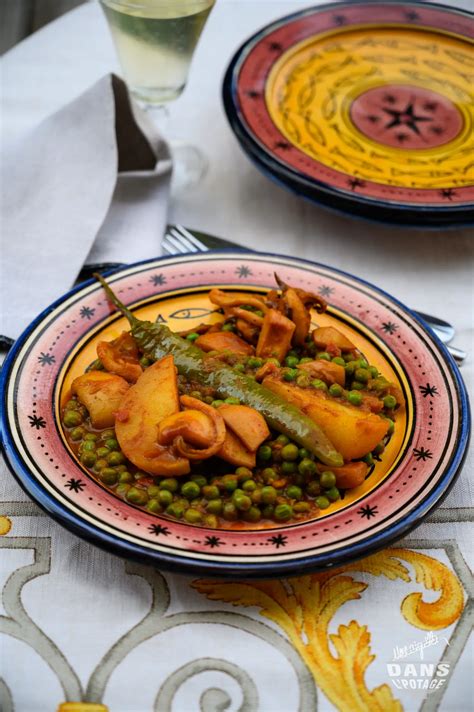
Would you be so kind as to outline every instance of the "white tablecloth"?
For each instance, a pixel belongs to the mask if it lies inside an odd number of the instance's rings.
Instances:
[[[347,574],[367,587],[335,611],[329,629],[317,630],[325,640],[341,626],[367,626],[374,661],[368,665],[364,683],[356,673],[362,658],[353,650],[344,658],[349,667],[334,667],[335,650],[328,641],[328,658],[311,659],[311,641],[302,635],[296,643],[280,617],[262,617],[255,592],[252,606],[229,604],[230,592],[213,590],[219,600],[211,601],[187,577],[165,574],[125,562],[83,543],[47,518],[30,502],[3,466],[0,484],[1,580],[3,591],[0,698],[2,711],[39,712],[52,710],[63,700],[103,701],[112,712],[252,710],[263,712],[288,712],[320,710],[447,710],[467,712],[472,702],[472,655],[468,646],[469,622],[461,601],[467,596],[472,558],[472,451],[460,478],[441,508],[400,544],[406,574],[372,562],[370,571]],[[352,272],[380,286],[410,306],[449,320],[456,326],[456,345],[470,352],[461,371],[472,393],[473,373],[473,233],[468,230],[429,232],[389,228],[336,216],[291,195],[259,174],[240,150],[225,118],[220,98],[222,74],[232,54],[245,38],[270,20],[303,6],[300,2],[265,0],[219,0],[210,18],[194,60],[187,90],[172,108],[173,133],[200,145],[210,160],[210,168],[200,186],[173,197],[168,219],[260,249],[305,257]],[[10,51],[3,60],[2,142],[8,146],[50,113],[80,93],[108,71],[119,71],[107,28],[98,6],[92,2],[57,20]],[[445,685],[428,694],[426,690],[398,689],[388,664],[393,660],[393,648],[425,640],[426,629],[437,633],[424,659],[450,665]],[[429,602],[444,596],[442,610],[449,615],[443,624],[434,612],[423,629],[402,611],[402,600],[416,590]],[[378,702],[372,689],[385,684],[394,698],[382,696]],[[360,650],[366,654],[368,643],[361,634]],[[421,662],[419,653],[406,661]]]

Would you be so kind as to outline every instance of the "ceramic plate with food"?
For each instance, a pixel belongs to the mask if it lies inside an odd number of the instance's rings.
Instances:
[[[229,121],[243,148],[260,168],[290,189],[334,209],[388,222],[437,227],[472,222],[474,187],[472,167],[474,107],[472,84],[474,18],[465,11],[428,3],[386,2],[332,3],[303,10],[269,24],[243,44],[234,56],[224,79],[224,101]]]
[[[465,390],[456,367],[444,348],[412,312],[385,293],[356,278],[327,267],[287,257],[226,252],[158,259],[126,267],[111,274],[106,283],[88,282],[63,297],[41,315],[18,340],[5,365],[2,378],[2,434],[8,463],[24,488],[52,516],[79,535],[115,553],[176,570],[261,577],[309,571],[340,564],[388,544],[417,524],[446,494],[462,464],[469,432],[469,414]]]

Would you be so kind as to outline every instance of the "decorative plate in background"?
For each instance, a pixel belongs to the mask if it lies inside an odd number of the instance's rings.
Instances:
[[[474,65],[474,16],[462,11],[428,3],[385,2],[329,4],[301,11],[270,24],[248,40],[234,55],[223,82],[224,102],[228,118],[239,141],[252,160],[271,177],[292,190],[329,207],[363,217],[396,223],[435,227],[473,223],[474,193],[474,95],[472,76]]]
[[[192,327],[212,315],[215,308],[206,297],[211,285],[261,292],[273,287],[275,270],[285,282],[320,293],[331,303],[327,313],[316,317],[318,324],[341,326],[373,364],[402,386],[407,403],[405,416],[398,418],[395,432],[380,462],[376,463],[365,482],[311,521],[249,530],[203,528],[147,512],[127,503],[106,489],[85,470],[68,447],[58,414],[72,381],[94,359],[97,341],[114,338],[129,326],[110,306],[99,283],[90,281],[70,292],[40,315],[15,343],[2,372],[2,437],[8,464],[27,493],[57,520],[83,538],[118,554],[174,570],[235,576],[260,577],[302,573],[341,564],[387,545],[418,524],[440,501],[451,486],[462,463],[469,435],[469,412],[465,389],[453,360],[442,345],[413,313],[388,295],[359,279],[327,267],[287,257],[236,252],[210,252],[148,261],[120,269],[108,278],[113,288],[139,317],[168,324],[174,331]]]

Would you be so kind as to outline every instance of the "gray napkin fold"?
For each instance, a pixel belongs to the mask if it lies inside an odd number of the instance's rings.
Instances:
[[[42,309],[70,288],[84,262],[120,261],[131,262],[156,256],[160,251],[160,242],[166,223],[171,173],[171,161],[169,149],[148,118],[130,99],[125,84],[114,75],[104,77],[78,98],[44,121],[18,145],[6,152],[2,164],[2,221],[1,320],[0,333],[15,338]]]

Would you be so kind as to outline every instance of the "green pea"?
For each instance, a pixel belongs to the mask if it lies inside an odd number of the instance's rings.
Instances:
[[[87,452],[87,451],[82,454],[81,459],[82,464],[87,467],[93,467],[96,461],[96,456],[94,452]]]
[[[250,495],[251,499],[254,504],[261,504],[262,500],[262,488],[259,487],[250,493]]]
[[[222,400],[217,399],[212,401],[211,406],[215,408],[218,408],[224,404],[224,401]]]
[[[133,481],[133,475],[127,471],[126,471],[119,474],[119,483],[129,483]]]
[[[297,470],[297,466],[296,462],[292,461],[285,461],[281,463],[280,469],[282,474],[286,475],[290,475],[296,472]]]
[[[181,493],[185,498],[190,500],[195,498],[199,496],[201,491],[199,486],[196,482],[188,481],[181,486]]]
[[[296,379],[296,385],[301,388],[305,388],[309,387],[311,383],[311,379],[309,375],[305,373],[299,373],[299,374]]]
[[[148,499],[147,492],[143,489],[132,486],[128,491],[126,495],[126,500],[134,504],[141,505],[147,504]]]
[[[97,456],[101,458],[105,458],[109,453],[109,449],[105,447],[98,447],[96,451]]]
[[[185,511],[184,516],[185,521],[186,521],[191,524],[195,524],[201,522],[202,518],[202,516],[201,512],[196,509],[192,508],[190,508]]]
[[[292,369],[296,368],[299,362],[299,358],[295,356],[287,356],[284,361],[286,366],[287,366]]]
[[[259,368],[263,365],[263,361],[261,358],[255,357],[249,357],[247,360],[247,366],[255,369]]]
[[[238,519],[238,511],[234,503],[230,502],[226,502],[223,507],[222,516],[225,520],[230,521],[234,521]]]
[[[240,401],[238,398],[234,397],[229,397],[224,400],[225,404],[232,405],[240,405]]]
[[[106,458],[108,463],[113,466],[116,465],[120,465],[124,463],[125,459],[124,455],[120,452],[116,451],[112,451]]]
[[[315,379],[311,381],[311,386],[316,389],[326,391],[328,390],[327,384],[323,381],[320,379]]]
[[[264,504],[275,504],[277,496],[277,492],[275,488],[271,486],[264,486],[261,491],[261,499]]]
[[[364,462],[370,466],[372,466],[374,463],[374,459],[372,453],[368,453],[362,458]]]
[[[262,516],[267,519],[269,519],[273,518],[274,510],[274,506],[271,504],[266,504],[262,509]]]
[[[94,469],[96,472],[100,472],[103,468],[108,467],[108,465],[107,461],[103,458],[98,458],[100,459],[97,459],[94,465]]]
[[[205,485],[202,489],[202,494],[205,499],[209,500],[218,499],[220,496],[220,492],[218,487],[214,485]]]
[[[289,443],[282,448],[281,452],[281,456],[284,461],[294,461],[298,459],[299,453],[298,447],[294,443]]]
[[[114,451],[119,450],[119,446],[118,441],[114,438],[108,438],[104,443],[107,448],[112,451]]]
[[[317,352],[316,358],[322,360],[331,361],[331,357],[329,353],[325,352],[319,352],[318,354]]]
[[[250,497],[244,494],[234,493],[232,501],[237,509],[241,511],[245,511],[249,510],[252,505],[252,501]]]
[[[353,375],[355,371],[355,366],[354,362],[350,361],[349,363],[346,363],[345,368],[345,372],[348,377],[354,376]]]
[[[154,485],[149,485],[147,488],[147,492],[149,496],[149,497],[156,498],[159,494],[161,490],[160,489],[158,485],[152,484]]]
[[[71,399],[66,403],[65,408],[68,410],[75,410],[79,407],[79,403],[78,402],[76,399]]]
[[[113,485],[117,483],[119,475],[114,469],[109,467],[104,467],[99,473],[99,478],[104,484],[109,485]]]
[[[286,504],[279,504],[275,507],[273,515],[275,520],[280,521],[287,521],[293,517],[293,509],[290,505]]]
[[[363,390],[366,386],[367,385],[363,383],[355,380],[352,383],[352,389],[355,390]]]
[[[222,485],[224,490],[225,488],[225,491],[230,493],[235,491],[237,489],[238,483],[237,477],[233,475],[225,475],[222,479]]]
[[[346,363],[353,361],[353,355],[352,351],[348,352],[344,352],[342,353],[342,357]]]
[[[234,332],[235,330],[235,325],[231,323],[224,323],[221,328],[222,331],[227,332]]]
[[[351,390],[348,394],[348,399],[349,403],[355,406],[357,406],[361,405],[362,401],[362,395],[357,391]]]
[[[311,507],[311,505],[307,502],[296,502],[293,506],[294,512],[297,513],[304,513],[309,511]]]
[[[70,410],[71,411],[66,411],[63,417],[63,423],[65,427],[70,428],[75,428],[82,423],[83,419],[80,413],[76,411]]]
[[[119,483],[116,488],[115,490],[116,494],[117,494],[122,497],[125,497],[127,493],[130,489],[131,485],[127,483]]]
[[[154,498],[149,500],[146,504],[146,508],[153,513],[157,514],[162,512],[164,510],[163,509],[158,499]]]
[[[96,445],[94,441],[84,441],[82,445],[82,450],[85,451],[95,452],[96,448]]]
[[[372,385],[374,389],[375,390],[380,393],[384,391],[389,387],[389,383],[385,378],[381,376],[373,380]]]
[[[168,507],[173,501],[173,493],[168,490],[160,489],[157,495],[154,496],[163,507]]]
[[[119,473],[128,471],[127,470],[127,466],[123,464],[121,465],[115,466],[115,470]]]
[[[233,366],[234,370],[235,370],[242,373],[243,372],[245,371],[245,367],[244,364],[240,363],[238,363]]]
[[[329,387],[329,392],[331,396],[335,397],[339,397],[343,395],[343,389],[340,384],[334,383]]]
[[[214,529],[217,529],[219,525],[218,526],[218,521],[217,517],[213,514],[209,514],[204,516],[204,518],[203,522],[206,527]]]
[[[317,497],[320,494],[321,490],[319,483],[317,481],[313,480],[306,485],[306,492],[309,496],[313,497]]]
[[[298,486],[294,485],[290,485],[286,490],[286,495],[291,499],[301,499],[302,497],[302,489]]]
[[[190,480],[196,483],[199,487],[203,487],[207,485],[208,483],[207,478],[202,475],[196,474],[195,474],[190,477]]]
[[[333,487],[331,488],[326,490],[325,492],[325,496],[332,502],[337,501],[340,497],[340,493],[337,487]]]
[[[265,482],[269,482],[274,479],[278,479],[278,474],[275,469],[271,468],[265,468],[262,472],[262,476]]]
[[[84,436],[85,430],[84,432],[84,428],[80,427],[76,427],[71,431],[70,436],[73,441],[77,441],[81,440]]]
[[[244,521],[251,522],[258,522],[261,518],[261,513],[259,508],[255,506],[251,506],[248,510],[243,513],[242,517]]]
[[[325,509],[329,507],[330,503],[329,499],[325,496],[318,496],[315,500],[316,506],[320,509]]]
[[[320,484],[324,489],[329,489],[335,486],[336,482],[336,477],[332,471],[324,471],[320,477]]]
[[[308,458],[303,458],[305,459],[301,460],[298,466],[298,471],[301,475],[306,476],[310,476],[315,474],[316,470],[316,466],[315,462]]]
[[[84,440],[89,441],[93,441],[95,442],[98,438],[98,436],[94,433],[86,433],[85,437],[84,435]]]
[[[258,448],[257,455],[258,459],[262,461],[267,461],[271,459],[272,457],[272,450],[270,446],[268,445],[262,445]]]
[[[392,409],[396,407],[397,403],[397,402],[396,398],[392,395],[386,395],[383,400],[384,407],[388,409]]]
[[[174,493],[177,492],[179,486],[178,481],[174,478],[166,478],[161,481],[159,486],[162,490],[166,490]]]
[[[144,356],[140,358],[139,363],[142,368],[145,369],[151,365],[151,360],[148,358]]]
[[[282,375],[284,380],[289,382],[293,381],[297,378],[298,374],[298,373],[297,369],[286,369],[283,373]]]
[[[309,357],[304,357],[300,359],[299,364],[309,363],[309,362],[313,361],[313,359]]]
[[[389,421],[389,425],[388,434],[392,434],[394,431],[395,424],[394,421],[389,418],[386,419]]]
[[[368,369],[362,368],[357,368],[354,374],[355,379],[359,382],[365,385],[368,381],[370,376]]]
[[[365,359],[361,358],[356,361],[357,366],[355,367],[359,368],[362,368],[367,369],[369,365],[367,361]]]
[[[177,502],[173,502],[173,503],[166,507],[166,513],[171,516],[177,519],[180,519],[185,511],[185,506],[181,503]]]
[[[287,445],[290,441],[288,437],[284,434],[279,434],[275,441],[275,442],[283,446]]]
[[[337,356],[332,358],[332,362],[338,365],[345,367],[346,363],[344,359],[341,357]]]
[[[251,470],[249,468],[241,466],[236,469],[235,474],[237,475],[239,484],[240,484],[251,478],[252,478],[253,474]]]
[[[253,492],[257,487],[256,483],[253,479],[249,479],[242,483],[242,489],[246,492]]]
[[[193,342],[199,338],[199,334],[195,332],[189,334],[187,334],[186,337],[187,340]]]
[[[371,378],[373,379],[377,378],[378,374],[379,374],[378,369],[374,366],[369,366],[369,370]]]
[[[210,514],[219,515],[222,513],[223,508],[223,504],[222,499],[213,499],[209,501],[208,501],[206,505],[206,511],[210,513]]]

